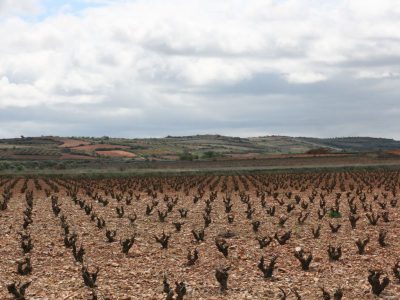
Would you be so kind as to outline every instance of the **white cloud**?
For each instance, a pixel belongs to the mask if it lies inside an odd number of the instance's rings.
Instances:
[[[281,107],[291,111],[293,90],[297,90],[297,101],[310,101],[310,94],[318,94],[325,81],[328,86],[342,77],[349,82],[371,79],[375,80],[374,84],[365,83],[370,96],[375,84],[377,93],[381,91],[382,81],[397,77],[399,73],[400,33],[400,8],[396,1],[342,0],[337,1],[303,0],[250,0],[245,3],[240,0],[221,1],[201,0],[170,0],[100,1],[85,0],[88,7],[78,12],[58,10],[56,14],[34,21],[21,19],[18,14],[35,14],[41,9],[46,9],[40,1],[29,0],[13,1],[0,1],[0,73],[0,109],[44,107],[63,117],[66,105],[74,105],[79,111],[90,106],[92,116],[104,117],[109,106],[114,107],[109,115],[150,119],[155,110],[160,117],[173,111],[175,117],[184,119],[188,113],[196,114],[200,125],[202,117],[195,112],[201,111],[205,123],[209,120],[207,116],[216,113],[210,109],[216,101],[230,109],[219,112],[229,119],[244,111],[244,105],[253,105],[255,100],[246,96],[262,90],[261,103],[257,101],[258,110],[253,113],[266,114],[273,101],[270,94],[277,94],[288,100]],[[348,101],[338,92],[330,90],[329,100]],[[263,80],[253,84],[260,74],[270,74],[277,82]],[[383,85],[390,88],[390,96],[400,94],[399,88],[394,85]],[[242,98],[250,102],[230,106],[230,100]],[[364,90],[362,85],[352,96],[361,98]],[[257,133],[264,122],[255,120],[253,125]],[[150,122],[143,121],[142,127],[151,127]],[[239,94],[235,93],[238,85],[242,89]],[[252,88],[243,89],[248,82]],[[102,5],[89,6],[91,2]]]
[[[8,15],[13,14],[27,14],[38,13],[40,10],[40,0],[0,0],[0,16]]]
[[[11,106],[16,107],[28,107],[34,105],[38,105],[42,103],[45,103],[44,95],[40,93],[40,91],[33,86],[28,84],[16,84],[9,81],[7,77],[2,77],[0,80],[0,99],[3,99],[0,103],[0,109],[2,108]]]

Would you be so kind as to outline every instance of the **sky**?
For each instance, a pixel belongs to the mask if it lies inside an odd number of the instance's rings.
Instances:
[[[370,136],[400,139],[400,0],[394,0],[168,0],[0,0],[0,137],[53,135],[70,136],[159,137],[170,135],[219,134],[234,136],[261,136],[273,134],[323,137]]]

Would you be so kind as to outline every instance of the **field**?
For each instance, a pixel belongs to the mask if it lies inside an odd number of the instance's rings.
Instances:
[[[328,299],[325,293],[330,293],[332,299],[397,299],[400,292],[400,217],[398,199],[400,184],[400,172],[396,170],[357,171],[348,172],[283,172],[228,176],[205,175],[183,176],[137,176],[104,178],[44,177],[0,177],[0,299],[37,299]]]
[[[269,136],[248,138],[232,137],[216,135],[196,135],[191,136],[156,138],[141,138],[79,137],[65,137],[49,136],[0,139],[0,175],[74,174],[97,173],[107,174],[112,173],[136,174],[189,172],[245,172],[282,169],[347,167],[360,166],[366,167],[389,166],[400,166],[400,156],[398,152],[400,141],[389,139],[348,137],[350,138],[322,139],[281,136]]]
[[[193,136],[133,139],[102,137],[59,137],[55,136],[41,137],[25,137],[9,139],[0,139],[0,171],[2,167],[2,162],[13,161],[43,161],[47,160],[62,161],[64,165],[68,167],[68,161],[95,159],[99,165],[108,160],[123,162],[158,161],[194,161],[245,160],[296,157],[312,157],[316,156],[327,157],[335,156],[340,157],[357,154],[362,156],[371,153],[377,155],[398,156],[396,150],[400,149],[400,141],[388,139],[351,137],[347,138],[329,139],[306,138],[282,136],[270,136],[245,138],[216,135],[196,135]]]
[[[114,157],[123,157],[132,158],[136,157],[136,155],[130,152],[119,150],[112,150],[106,151],[102,150],[100,151],[96,151],[97,154],[100,155]]]

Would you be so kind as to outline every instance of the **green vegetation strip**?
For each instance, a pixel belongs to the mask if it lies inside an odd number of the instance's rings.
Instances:
[[[196,169],[197,168],[187,169],[128,169],[124,170],[108,169],[80,169],[58,170],[49,169],[45,170],[30,170],[16,171],[12,172],[8,171],[0,172],[0,175],[13,176],[54,176],[77,177],[90,177],[94,178],[105,177],[146,176],[180,176],[203,175],[229,175],[248,174],[271,173],[281,172],[290,173],[315,172],[338,172],[360,170],[370,171],[371,170],[400,170],[400,164],[383,164],[378,164],[333,165],[319,165],[297,166],[281,166],[255,167],[212,168]]]

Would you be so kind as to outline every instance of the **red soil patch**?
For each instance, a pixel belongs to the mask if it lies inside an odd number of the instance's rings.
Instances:
[[[89,150],[106,149],[126,149],[130,147],[128,146],[119,145],[103,144],[96,144],[92,145],[87,145],[75,147],[72,149],[81,150]]]
[[[58,147],[67,148],[71,148],[89,144],[89,142],[81,140],[69,139],[64,139],[60,141],[64,143]]]
[[[96,153],[102,156],[117,157],[123,157],[132,158],[136,157],[136,154],[130,152],[119,150],[111,150],[109,151],[96,151]]]
[[[396,155],[400,155],[400,149],[396,150],[393,150],[387,151],[387,153]]]

